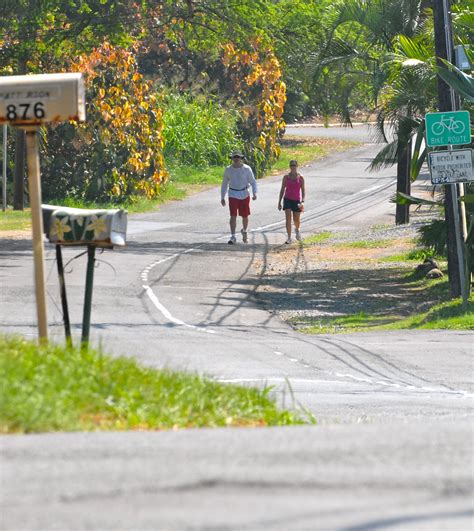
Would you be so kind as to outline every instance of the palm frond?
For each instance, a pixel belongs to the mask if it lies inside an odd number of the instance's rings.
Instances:
[[[459,94],[470,101],[474,101],[474,79],[460,70],[454,65],[445,60],[441,59],[444,66],[437,67],[436,71],[441,78]]]
[[[405,205],[423,205],[440,206],[443,204],[437,201],[432,201],[425,199],[415,197],[401,192],[397,192],[390,200],[390,202]]]
[[[417,60],[424,63],[430,62],[432,59],[432,51],[421,40],[408,37],[405,35],[400,35],[396,37],[394,46],[395,50],[395,54],[403,56],[409,59]]]
[[[368,168],[370,172],[371,171],[376,171],[384,167],[388,167],[393,165],[397,163],[397,157],[399,145],[398,141],[394,140],[386,145],[374,158]]]
[[[419,125],[416,131],[416,136],[415,140],[414,149],[411,158],[410,171],[410,175],[411,181],[415,181],[418,176],[420,171],[423,164],[426,159],[427,153],[426,146],[423,150],[420,156],[420,150],[424,139],[425,127],[425,120],[423,119]]]

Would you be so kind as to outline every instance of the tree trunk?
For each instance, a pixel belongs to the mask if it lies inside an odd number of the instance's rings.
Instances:
[[[397,191],[405,194],[410,195],[411,191],[410,166],[411,154],[411,141],[409,141],[407,147],[404,149],[399,151],[398,155],[397,170]],[[409,204],[396,204],[396,225],[409,223]]]
[[[15,134],[15,157],[14,180],[14,191],[13,206],[14,210],[24,210],[24,187],[25,165],[25,131],[17,127]]]

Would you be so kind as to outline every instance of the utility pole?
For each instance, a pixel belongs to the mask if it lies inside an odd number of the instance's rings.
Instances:
[[[448,272],[451,296],[460,297],[463,291],[464,270],[463,245],[460,235],[459,205],[457,188],[456,184],[444,185],[445,198],[444,203],[447,238]],[[454,62],[453,41],[451,28],[450,9],[450,0],[433,0],[432,5],[433,9],[434,23],[435,51],[438,64],[442,64],[439,58]],[[441,112],[457,110],[454,93],[446,83],[438,75],[438,105]]]
[[[398,153],[397,174],[397,191],[410,195],[411,189],[410,165],[412,144],[411,140],[409,140],[406,148]],[[398,204],[397,202],[395,221],[397,225],[402,224],[409,224],[409,204]]]

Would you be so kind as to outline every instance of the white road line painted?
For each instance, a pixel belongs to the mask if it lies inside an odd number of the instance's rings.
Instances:
[[[183,321],[174,317],[168,310],[168,309],[161,304],[151,288],[147,285],[143,285],[143,288],[146,292],[150,299],[158,310],[162,313],[164,317],[175,324],[183,326],[200,331],[213,334],[215,333],[215,331],[186,323]]]
[[[154,262],[143,269],[140,276],[141,279],[144,284],[143,288],[156,307],[165,317],[178,324],[199,330],[211,333],[215,333],[215,331],[211,331],[206,329],[190,325],[178,319],[174,318],[171,314],[158,300],[151,287],[147,284],[149,283],[148,276],[150,271],[155,267],[181,255],[190,253],[199,250],[204,244],[174,254]],[[279,221],[263,226],[258,227],[254,229],[250,229],[250,233],[262,232],[273,227],[279,226],[283,226],[285,222],[283,219]],[[355,195],[356,195],[379,188],[382,188],[386,185],[378,185],[365,190],[358,191]],[[221,235],[215,239],[219,240],[227,238],[227,235]],[[274,352],[279,355],[284,355],[281,353]],[[289,359],[294,362],[299,360]]]
[[[429,393],[444,394],[459,395],[465,398],[473,398],[474,394],[461,390],[451,390],[447,389],[422,386],[418,387],[413,385],[396,383],[389,380],[376,380],[365,377],[364,378],[346,373],[341,373],[324,370],[320,370],[300,360],[295,359],[284,353],[279,351],[274,351],[274,353],[280,356],[284,356],[288,360],[292,362],[299,362],[304,367],[313,370],[322,374],[326,374],[332,377],[336,377],[344,379],[349,379],[357,382],[370,384],[371,385],[382,385],[388,387],[394,387],[401,390]],[[340,380],[311,380],[309,379],[305,381],[322,382],[340,382]],[[262,381],[262,379],[251,379],[248,381]],[[302,379],[296,379],[293,381],[299,381]]]
[[[261,377],[262,378],[216,378],[216,380],[222,383],[255,382],[284,382],[286,383],[291,382],[318,383],[323,383],[327,384],[332,383],[345,383],[338,380],[335,381],[325,380],[308,379],[304,378],[295,378],[287,377],[289,378],[277,377],[269,377],[265,378]]]
[[[287,383],[298,382],[310,383],[335,384],[347,384],[347,382],[341,382],[341,380],[327,380],[304,378],[280,377],[261,377],[259,378],[216,378],[216,380],[223,383],[256,382],[283,382]],[[461,395],[466,398],[470,398],[474,397],[474,394],[463,391],[424,387],[402,386],[395,384],[403,390],[426,393],[447,394]],[[385,385],[390,386],[394,384],[385,383]],[[369,380],[367,380],[369,383],[376,383]]]

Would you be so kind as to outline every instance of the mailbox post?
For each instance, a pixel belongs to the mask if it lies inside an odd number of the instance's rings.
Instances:
[[[41,189],[39,155],[37,132],[39,127],[46,124],[72,120],[85,121],[85,91],[82,73],[66,73],[64,74],[49,74],[0,77],[0,123],[21,127],[26,130],[27,144],[27,158],[30,200],[32,220],[32,231],[35,273],[35,287],[39,338],[41,342],[46,342],[48,338],[46,296],[44,265],[43,231],[41,207]]]
[[[95,248],[111,249],[115,246],[124,246],[126,238],[127,212],[121,209],[97,210],[70,208],[51,205],[42,205],[42,210],[44,229],[50,243],[55,244],[56,250],[57,262],[66,338],[68,345],[72,345],[66,289],[62,257],[61,246],[87,246],[87,268],[82,329],[81,348],[87,349],[89,341],[95,257]]]

